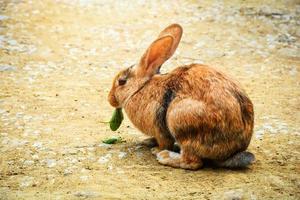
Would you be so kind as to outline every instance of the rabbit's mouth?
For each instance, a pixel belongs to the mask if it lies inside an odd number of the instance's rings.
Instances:
[[[112,91],[109,93],[108,100],[110,104],[110,105],[116,108],[120,107],[119,106],[119,104],[115,96],[112,92]]]

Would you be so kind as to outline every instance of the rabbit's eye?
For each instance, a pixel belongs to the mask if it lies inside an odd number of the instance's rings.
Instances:
[[[125,79],[119,79],[118,82],[119,85],[122,86],[120,85],[125,85],[127,80]]]

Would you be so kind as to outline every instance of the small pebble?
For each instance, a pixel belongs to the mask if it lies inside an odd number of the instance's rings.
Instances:
[[[112,156],[111,154],[108,154],[99,158],[98,163],[103,164],[107,163],[110,159]]]
[[[236,190],[232,190],[225,192],[223,197],[225,197],[222,199],[227,200],[242,200],[244,195],[244,193],[242,189],[238,189]]]
[[[5,65],[0,65],[0,71],[3,71],[1,72],[6,71],[16,71],[17,68],[15,66]]]
[[[34,142],[34,144],[32,146],[38,149],[41,149],[43,146],[42,142]]]
[[[46,161],[47,167],[52,168],[56,166],[56,164],[57,164],[55,159],[47,159]]]
[[[100,194],[96,192],[88,191],[80,191],[75,193],[74,192],[74,196],[81,198],[95,198],[100,197]]]
[[[66,168],[64,171],[64,176],[65,176],[69,175],[73,173],[73,170],[69,168]]]
[[[127,155],[127,153],[125,152],[120,152],[118,156],[120,160],[121,159],[122,159],[126,157]]]
[[[30,166],[34,164],[34,161],[30,160],[25,160],[23,164],[27,166]]]
[[[80,176],[80,180],[84,182],[88,181],[89,177],[87,176]]]
[[[33,185],[34,178],[32,177],[26,176],[22,178],[20,184],[18,185],[22,188],[27,187],[29,187]]]

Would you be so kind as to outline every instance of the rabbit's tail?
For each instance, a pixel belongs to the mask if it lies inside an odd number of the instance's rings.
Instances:
[[[217,166],[221,167],[230,168],[244,168],[253,163],[254,163],[255,159],[254,153],[253,155],[252,153],[245,151],[241,152],[240,152],[236,154],[235,154],[227,159],[228,160],[222,161],[216,161]]]

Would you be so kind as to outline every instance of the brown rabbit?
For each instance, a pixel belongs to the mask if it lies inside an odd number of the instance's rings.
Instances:
[[[182,27],[177,24],[172,24],[162,31],[156,40],[150,46],[142,57],[139,63],[120,72],[115,78],[108,98],[111,105],[117,108],[124,108],[128,116],[134,125],[145,134],[153,137],[150,141],[157,142],[160,152],[156,153],[158,162],[165,165],[187,169],[197,169],[203,166],[202,159],[209,159],[219,166],[233,168],[245,167],[252,163],[255,159],[253,154],[245,151],[249,145],[253,131],[254,116],[252,103],[242,88],[235,82],[222,73],[210,67],[199,64],[192,64],[179,67],[167,74],[159,74],[160,67],[166,60],[172,56],[178,45],[182,35]],[[181,148],[180,153],[172,152],[175,141]]]

